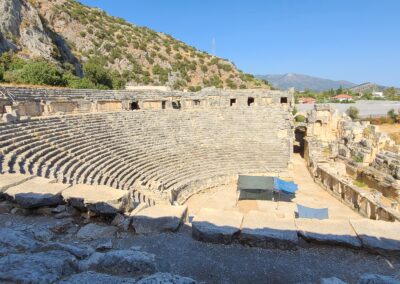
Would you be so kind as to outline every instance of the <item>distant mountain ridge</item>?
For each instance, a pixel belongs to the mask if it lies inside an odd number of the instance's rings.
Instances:
[[[345,88],[350,88],[358,85],[351,82],[343,80],[338,80],[338,81],[316,77],[306,75],[302,74],[290,73],[285,74],[281,74],[259,75],[255,77],[266,80],[271,83],[275,87],[281,89],[295,88],[297,90],[302,91],[307,89],[320,92],[331,89]]]

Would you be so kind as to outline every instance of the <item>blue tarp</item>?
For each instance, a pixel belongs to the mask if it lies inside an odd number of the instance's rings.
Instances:
[[[282,191],[286,193],[293,194],[298,190],[298,185],[293,182],[284,181],[284,180],[278,178],[274,178],[274,185],[275,189]]]
[[[312,208],[304,206],[297,204],[298,214],[298,218],[318,219],[322,220],[323,219],[329,219],[328,208]]]

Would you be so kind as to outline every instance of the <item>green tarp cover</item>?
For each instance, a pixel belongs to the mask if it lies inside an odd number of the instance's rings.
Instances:
[[[274,184],[274,178],[266,176],[251,176],[239,175],[238,184],[238,189],[240,193],[239,200],[273,200]]]

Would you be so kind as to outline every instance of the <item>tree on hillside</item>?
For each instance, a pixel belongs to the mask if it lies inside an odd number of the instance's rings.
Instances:
[[[343,94],[343,89],[341,85],[336,91],[336,95]]]
[[[387,114],[395,123],[397,119],[397,117],[398,115],[394,109],[390,109]]]
[[[26,84],[42,85],[61,86],[65,85],[65,82],[62,77],[62,74],[59,69],[55,66],[51,64],[44,61],[34,61],[27,64],[22,68],[18,74],[18,82]]]
[[[397,91],[395,87],[390,87],[384,90],[384,96],[389,99],[396,99]]]
[[[88,62],[84,65],[83,69],[85,77],[87,77],[91,82],[97,86],[97,87],[102,88],[102,87],[112,89],[113,85],[112,84],[112,79],[109,73],[109,71],[104,68],[104,63],[101,58],[93,58],[88,60]]]
[[[346,114],[353,120],[358,119],[359,117],[359,112],[358,108],[352,106],[350,107],[346,110]]]

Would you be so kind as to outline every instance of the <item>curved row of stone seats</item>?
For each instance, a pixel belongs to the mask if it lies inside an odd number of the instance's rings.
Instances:
[[[291,148],[291,120],[288,113],[279,108],[219,109],[180,111],[169,110],[163,111],[144,111],[84,114],[35,119],[29,121],[12,124],[0,124],[0,134],[1,168],[3,172],[15,172],[28,173],[58,180],[65,183],[82,183],[106,185],[121,189],[142,189],[158,192],[168,199],[173,191],[173,200],[179,199],[179,193],[185,191],[185,198],[197,189],[190,188],[204,180],[217,180],[223,176],[232,176],[239,173],[281,173],[287,171]]]
[[[104,100],[116,100],[131,99],[134,97],[141,97],[148,98],[152,96],[170,96],[175,92],[170,92],[164,93],[156,91],[145,91],[113,90],[101,90],[79,89],[64,89],[38,88],[18,87],[2,86],[2,88],[12,95],[17,101],[25,101],[58,100],[77,100],[81,99]]]

